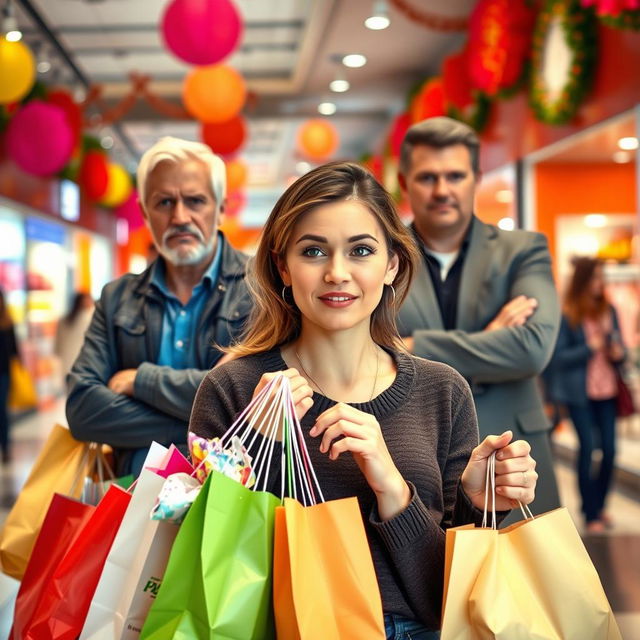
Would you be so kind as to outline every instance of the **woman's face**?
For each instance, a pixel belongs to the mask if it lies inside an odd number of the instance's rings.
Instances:
[[[382,227],[376,218],[363,203],[357,200],[346,200],[319,206],[305,214],[295,225],[287,250],[284,264],[279,265],[281,276],[285,285],[291,286],[294,299],[303,317],[303,324],[310,323],[325,331],[341,331],[361,327],[369,331],[370,316],[380,302],[384,285],[392,283],[398,270],[398,258],[394,255],[390,257]]]

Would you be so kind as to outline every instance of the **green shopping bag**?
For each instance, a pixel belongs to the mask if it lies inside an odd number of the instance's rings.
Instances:
[[[139,640],[242,640],[275,638],[272,601],[272,566],[275,508],[281,501],[270,493],[250,490],[230,478],[212,471],[190,509],[176,537],[162,583],[142,630]]]

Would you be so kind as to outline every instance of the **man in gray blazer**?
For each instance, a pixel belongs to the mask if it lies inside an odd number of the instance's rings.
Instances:
[[[398,318],[399,329],[409,349],[416,355],[449,364],[460,372],[470,384],[476,404],[481,437],[511,429],[515,437],[529,441],[537,465],[538,480],[534,512],[540,513],[560,506],[548,437],[549,428],[536,378],[551,357],[559,325],[560,314],[546,239],[542,234],[524,231],[505,231],[482,222],[474,215],[474,197],[479,178],[479,141],[474,131],[463,123],[442,117],[427,120],[410,127],[402,144],[399,177],[400,185],[409,200],[414,216],[412,228],[424,259]]]

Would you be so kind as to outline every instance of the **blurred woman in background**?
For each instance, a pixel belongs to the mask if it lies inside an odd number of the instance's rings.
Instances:
[[[12,358],[18,355],[13,323],[5,300],[4,293],[0,289],[0,453],[3,464],[10,462],[8,399],[10,380],[10,363]]]
[[[62,383],[64,388],[64,381],[80,351],[84,340],[84,336],[92,317],[95,305],[91,296],[85,292],[78,292],[74,295],[70,310],[67,315],[59,321],[57,329],[54,350],[56,354],[60,358]]]
[[[587,531],[591,533],[602,532],[611,522],[604,509],[613,473],[615,452],[616,402],[618,391],[616,368],[625,359],[625,351],[621,338],[617,316],[605,293],[602,261],[594,258],[581,257],[574,260],[574,269],[564,301],[562,322],[554,354],[545,377],[549,393],[553,400],[566,406],[579,438],[579,452],[577,464],[578,479]],[[595,447],[594,436],[597,432],[599,436],[602,459],[596,474],[592,473],[592,454]]]

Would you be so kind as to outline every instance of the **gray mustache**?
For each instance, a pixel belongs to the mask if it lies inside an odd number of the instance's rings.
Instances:
[[[187,224],[185,225],[180,225],[171,227],[164,232],[162,239],[163,244],[167,242],[171,238],[176,235],[188,233],[196,237],[199,241],[204,243],[204,237],[201,231],[193,225]]]

